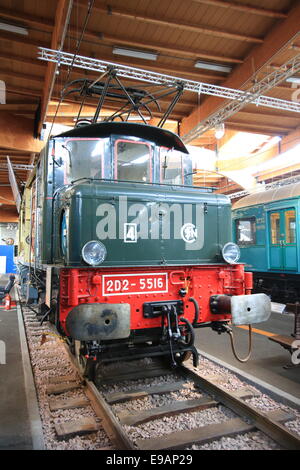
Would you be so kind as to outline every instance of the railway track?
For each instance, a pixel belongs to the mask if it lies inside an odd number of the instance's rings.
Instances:
[[[54,425],[57,441],[67,441],[75,436],[92,436],[104,430],[110,444],[96,447],[103,450],[114,449],[147,450],[184,449],[221,439],[226,436],[234,436],[260,431],[283,449],[300,449],[300,436],[292,432],[283,424],[296,418],[293,412],[280,409],[264,412],[245,401],[258,394],[247,386],[234,392],[229,392],[217,383],[217,379],[202,376],[191,366],[180,366],[175,370],[157,361],[151,361],[145,366],[138,369],[135,362],[103,367],[97,375],[96,384],[82,377],[76,365],[76,361],[69,348],[58,336],[48,322],[41,328],[33,312],[22,307],[28,339],[39,344],[31,347],[31,355],[41,354],[43,349],[50,358],[53,344],[57,354],[64,354],[64,364],[57,364],[54,357],[53,363],[45,366],[39,366],[40,370],[49,371],[45,389],[50,414],[57,416],[67,410],[76,410],[77,414],[75,419],[55,420]],[[220,422],[205,423],[207,410],[226,410]],[[144,430],[145,426],[149,428],[156,422],[162,423],[157,437]],[[174,422],[181,419],[186,422],[192,419],[195,425],[178,427],[174,426]],[[87,407],[94,412],[86,416]],[[72,395],[73,390],[79,392],[77,397]],[[197,427],[197,420],[202,424]],[[147,402],[145,407],[143,400]]]

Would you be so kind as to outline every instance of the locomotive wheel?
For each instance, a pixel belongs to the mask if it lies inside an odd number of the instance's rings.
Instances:
[[[81,341],[77,340],[75,340],[74,343],[74,352],[76,359],[77,365],[79,369],[80,373],[84,375],[86,367],[87,361],[87,360],[81,353],[81,349],[82,345]]]
[[[84,356],[81,351],[82,347],[82,342],[78,340],[75,340],[74,345],[74,351],[76,359],[77,365],[81,374],[85,377],[86,377],[90,380],[94,380],[95,374],[95,361],[92,360],[85,357]]]
[[[185,323],[185,325],[182,331],[183,340],[183,344],[187,345],[188,346],[193,345],[194,341],[194,335],[192,326],[188,320],[184,318],[180,319]],[[180,364],[186,361],[191,357],[192,353],[192,351],[187,351],[179,354],[178,356],[176,355],[175,359],[178,364]]]
[[[191,357],[192,353],[191,351],[185,351],[187,352],[179,353],[178,352],[179,356],[178,357],[176,353],[175,361],[179,364],[181,364],[186,361]],[[190,333],[189,333],[185,336],[185,340],[186,344],[189,344],[191,340],[192,337]]]

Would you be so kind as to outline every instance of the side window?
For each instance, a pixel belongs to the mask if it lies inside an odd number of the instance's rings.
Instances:
[[[67,231],[68,219],[68,215],[65,210],[63,210],[61,215],[60,230],[60,247],[63,257],[66,257],[67,253]]]
[[[285,211],[285,225],[286,243],[289,244],[295,244],[296,242],[296,213],[294,209],[290,209],[290,210]]]
[[[279,212],[275,212],[270,214],[271,235],[271,243],[272,245],[276,245],[280,244],[281,237],[280,230],[280,214]]]
[[[256,243],[256,218],[252,217],[250,218],[237,219],[235,222],[236,234],[236,238],[237,244],[242,245],[252,245]]]

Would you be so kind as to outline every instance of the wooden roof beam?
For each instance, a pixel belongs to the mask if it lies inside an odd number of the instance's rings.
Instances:
[[[288,129],[283,130],[282,128],[274,128],[274,126],[271,127],[267,125],[264,125],[260,127],[258,126],[254,123],[249,125],[245,123],[231,122],[226,123],[226,129],[227,129],[252,133],[262,134],[272,136],[280,136],[287,135],[291,130],[290,128]]]
[[[265,123],[261,123],[246,121],[248,122],[240,121],[228,120],[225,126],[225,128],[227,124],[230,126],[241,126],[245,127],[249,126],[250,127],[254,127],[263,131],[266,127],[267,129],[277,131],[279,136],[281,132],[285,133],[286,132],[292,132],[294,129],[294,127],[281,126]],[[258,133],[267,134],[267,132],[260,132]]]
[[[253,14],[261,16],[264,16],[272,18],[286,18],[287,14],[279,11],[252,6],[230,1],[220,0],[193,0],[193,1],[211,6],[221,7],[231,11],[233,10],[243,12],[247,14]]]
[[[36,102],[32,102],[24,103],[25,102],[20,103],[14,102],[15,103],[5,104],[1,104],[0,109],[1,111],[14,112],[12,113],[22,112],[26,112],[31,113],[36,111],[37,106],[37,102],[35,101]]]
[[[284,168],[279,168],[267,170],[263,172],[259,172],[254,175],[257,179],[257,181],[263,181],[267,179],[271,179],[284,174],[292,173],[298,171],[299,171],[299,164],[295,164]]]
[[[183,48],[179,48],[175,49],[166,45],[157,43],[150,43],[147,40],[147,44],[143,44],[143,48],[154,49],[162,51],[181,54],[201,58],[234,63],[242,63],[242,61],[236,58],[230,57],[226,57],[204,51],[188,51]],[[202,27],[200,28],[196,25],[185,25],[186,28],[191,28],[195,31],[196,27],[198,33],[204,33],[216,36],[229,39],[245,41],[255,43],[261,43],[264,41],[260,38],[255,38],[251,36],[237,34],[220,30],[217,28],[213,29]],[[84,36],[84,40],[88,39],[96,41],[99,46],[99,39],[115,42],[120,44],[133,45],[131,46],[141,47],[142,39],[139,41],[133,41],[129,38],[124,39],[120,37],[103,34],[86,30]],[[48,47],[48,45],[38,43],[37,41],[32,41],[26,38],[16,38],[16,35],[11,34],[1,33],[0,38],[6,39],[5,38],[24,43],[44,47]],[[40,25],[47,32],[49,32],[50,23],[46,20],[39,18],[35,18],[30,15],[30,17],[25,16],[26,19]],[[62,13],[60,4],[66,4],[68,0],[59,0],[55,22],[54,31],[58,22],[59,13]],[[77,40],[78,32],[76,28],[71,26],[68,32],[68,36]],[[15,18],[24,21],[24,15],[20,14],[15,14]],[[57,44],[55,48],[51,42],[51,49],[58,49]],[[160,22],[164,20],[161,20],[153,18],[151,21],[156,21]],[[86,7],[86,2],[81,2],[81,6]],[[165,21],[163,22],[169,25],[169,21]],[[94,6],[94,10],[96,11],[98,7]],[[132,19],[136,18],[135,13]],[[176,27],[182,27],[180,26],[176,25]]]
[[[35,82],[39,84],[43,84],[45,79],[41,76],[25,74],[20,72],[16,72],[11,70],[1,68],[0,71],[0,76],[3,77],[10,77],[14,79],[28,80],[31,84],[31,82]]]
[[[6,53],[0,50],[0,59],[25,65],[25,66],[29,66],[31,67],[33,65],[39,67],[44,71],[46,68],[47,64],[40,60],[36,57],[25,58],[24,56],[12,55],[14,54]]]
[[[12,86],[8,83],[6,83],[6,92],[9,93],[16,95],[27,96],[40,98],[41,94],[42,93],[38,90],[34,90],[26,88]]]
[[[0,198],[0,203],[5,203],[5,205],[15,205],[15,202],[13,197],[12,192],[10,187],[3,187],[5,188],[1,188],[1,192],[0,194],[1,200]]]
[[[0,222],[18,222],[18,213],[16,208],[12,208],[8,210],[3,210],[3,206],[1,207],[0,216]]]
[[[219,37],[227,39],[250,42],[253,43],[263,43],[262,39],[248,35],[240,34],[220,28],[215,28],[202,25],[187,23],[181,20],[175,20],[170,18],[164,19],[149,15],[138,13],[135,11],[131,11],[114,7],[115,6],[102,6],[94,5],[93,10],[102,14],[106,14],[113,17],[124,18],[135,21],[139,21],[150,24],[153,24],[157,26],[170,27],[187,31],[204,34],[211,36]],[[86,0],[79,0],[78,4],[83,7],[86,7]]]
[[[50,47],[50,43],[47,41],[40,41],[35,39],[29,38],[19,35],[12,33],[6,32],[8,33],[0,31],[0,39],[3,41],[13,42],[22,44],[24,46],[29,46],[33,48],[42,47]]]
[[[66,26],[69,21],[69,15],[73,4],[73,0],[58,0],[56,11],[53,33],[52,32],[51,47],[53,49],[61,49],[63,45],[65,37],[66,31]],[[47,111],[48,103],[51,97],[52,91],[55,81],[55,75],[57,64],[48,61],[46,72],[44,84],[41,101],[41,110],[40,119],[38,125],[38,133],[41,133],[42,125],[46,116]]]
[[[257,111],[244,110],[242,109],[237,115],[237,117],[240,117],[244,115],[244,116],[250,118],[248,119],[253,119],[260,124],[264,124],[264,122],[258,121],[257,120],[258,117],[261,118],[268,120],[281,119],[293,120],[294,121],[298,117],[294,115],[296,114],[291,112],[281,110],[281,113],[276,113],[277,110],[274,109],[274,112],[265,113],[255,110]],[[286,125],[287,121],[285,121]]]
[[[16,116],[5,111],[0,111],[0,140],[2,148],[13,149],[21,150],[27,152],[39,152],[44,144],[38,140],[33,138],[33,134],[34,124],[33,120],[24,118],[20,118]]]
[[[171,27],[182,30],[204,34],[217,37],[254,43],[260,43],[264,41],[260,38],[225,30],[218,28],[214,28],[203,25],[192,24],[181,21],[170,19],[161,19],[151,15],[139,14],[135,11],[130,11],[109,6],[104,5],[100,6],[94,5],[92,10],[104,14],[129,19],[136,21],[140,21],[159,26],[167,27]],[[52,32],[53,26],[53,22],[43,18],[30,15],[20,12],[7,9],[1,9],[1,16],[19,21],[35,27],[41,27],[45,31]],[[79,0],[77,4],[82,7],[86,8],[86,0]]]
[[[101,39],[102,41],[111,43],[112,45],[119,44],[141,48],[141,43],[144,49],[156,50],[162,52],[170,53],[175,56],[176,54],[190,57],[207,59],[210,60],[214,60],[222,62],[237,64],[243,63],[243,60],[236,58],[213,53],[208,51],[188,49],[181,47],[174,47],[161,43],[155,43],[147,41],[147,43],[143,43],[143,40],[133,40],[129,37],[126,38],[122,37],[105,34],[101,34]],[[85,36],[97,41],[99,45],[99,33],[93,33],[87,30]]]
[[[30,14],[26,14],[25,12],[16,10],[12,10],[1,7],[0,16],[8,20],[15,20],[24,24],[24,26],[42,27],[43,31],[52,32],[54,25],[52,21],[45,18],[35,16]]]
[[[281,50],[286,47],[296,39],[299,35],[300,13],[300,2],[295,7],[291,9],[286,19],[282,21],[274,27],[266,37],[264,43],[255,47],[249,54],[241,65],[235,68],[228,78],[222,85],[229,88],[240,89],[245,86],[246,83],[252,79],[254,70],[259,71]],[[214,97],[208,97],[203,104],[197,107],[181,124],[181,136],[188,134],[191,130],[195,128],[199,122],[199,116],[201,116],[201,121],[207,118],[228,101],[226,100]]]

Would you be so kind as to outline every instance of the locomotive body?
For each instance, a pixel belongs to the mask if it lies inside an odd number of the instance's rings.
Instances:
[[[270,312],[269,299],[263,296],[250,296],[252,285],[251,273],[244,273],[244,265],[236,263],[237,247],[231,243],[231,209],[228,197],[207,192],[203,189],[192,187],[192,162],[182,141],[174,133],[146,125],[110,122],[80,127],[49,140],[27,185],[22,202],[20,216],[20,249],[19,264],[23,286],[38,302],[41,315],[48,316],[56,325],[61,334],[66,336],[85,370],[93,361],[111,361],[126,357],[169,355],[174,363],[182,361],[191,354],[197,363],[197,353],[193,344],[195,327],[210,326],[218,332],[223,332],[230,319],[239,324],[257,322],[266,319]]]
[[[262,292],[267,294],[275,301],[283,303],[300,301],[300,232],[299,228],[300,212],[300,183],[294,183],[247,196],[238,201],[233,207],[233,234],[235,241],[241,249],[241,260],[246,263],[245,270],[253,272],[254,278],[254,292]]]

